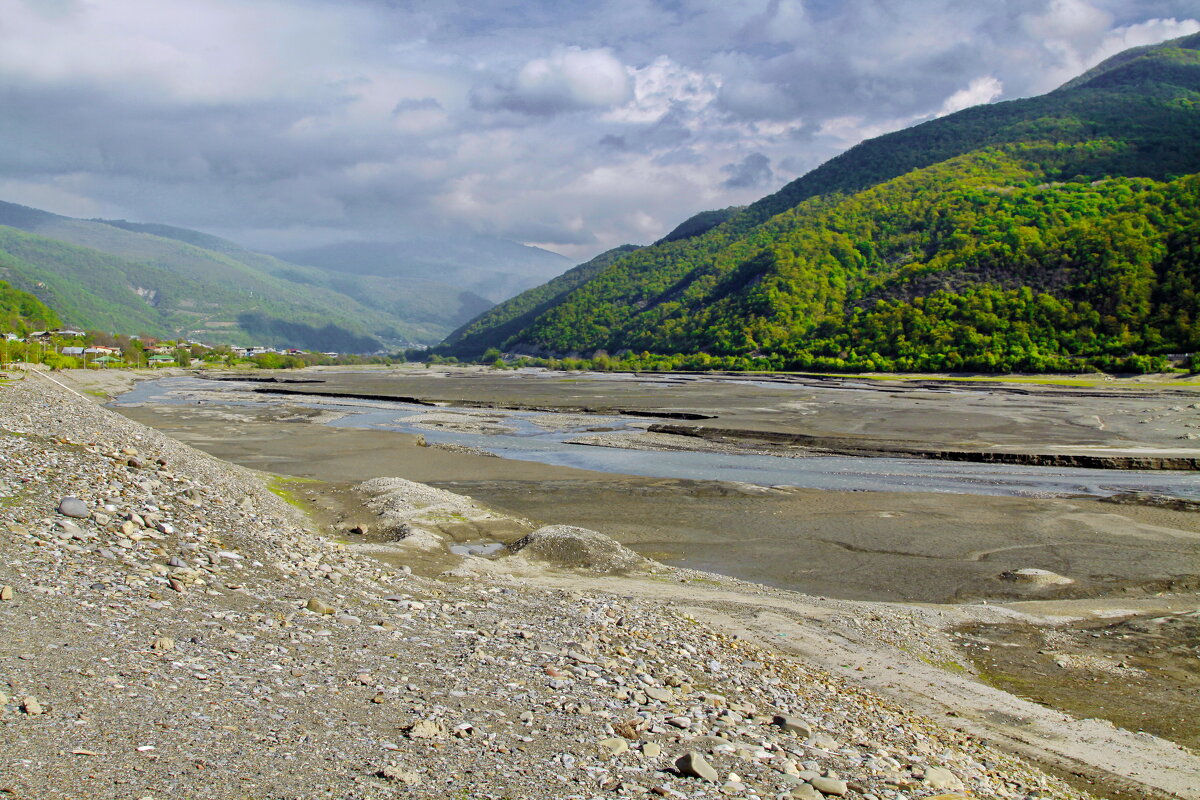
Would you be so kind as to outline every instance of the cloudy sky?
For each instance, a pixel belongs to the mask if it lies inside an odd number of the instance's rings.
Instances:
[[[972,105],[1046,92],[1116,51],[1200,31],[1200,0],[598,0],[0,0],[0,198],[75,216],[119,217],[200,228],[261,248],[283,249],[340,240],[400,238],[439,231],[489,233],[543,246],[580,260],[622,242],[647,243],[696,211],[753,201],[864,138]]]

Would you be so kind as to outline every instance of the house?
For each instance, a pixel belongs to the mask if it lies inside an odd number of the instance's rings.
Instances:
[[[77,346],[69,346],[61,348],[61,354],[67,356],[82,356],[85,352],[85,348]]]
[[[172,356],[161,354],[157,355],[152,355],[148,360],[149,366],[163,366],[176,363]]]
[[[92,345],[83,350],[84,354],[104,355],[108,355],[110,356],[119,354],[119,349],[113,347],[97,345]],[[67,348],[63,348],[63,352],[66,353]]]
[[[83,331],[79,331],[71,329],[60,329],[53,332],[53,335],[64,338],[75,338],[82,337],[87,334]]]
[[[110,355],[103,355],[93,360],[93,364],[116,364],[123,363],[121,359]]]

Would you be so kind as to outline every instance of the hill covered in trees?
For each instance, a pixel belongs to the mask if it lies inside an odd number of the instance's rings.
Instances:
[[[464,327],[472,337],[448,340],[438,351],[462,356],[491,347],[534,355],[594,355],[598,351],[638,367],[823,369],[972,370],[1000,371],[1145,366],[1150,355],[1200,350],[1200,137],[1200,40],[1199,35],[1121,53],[1048,95],[978,107],[864,142],[747,208],[715,212],[679,236],[621,255],[566,291],[544,286],[505,305],[526,309],[521,317],[483,316]]]
[[[36,330],[43,330],[60,327],[61,322],[55,313],[35,296],[27,292],[16,289],[4,281],[0,281],[0,332],[9,332],[21,334]]]
[[[568,262],[559,255],[499,239],[465,237],[459,243],[428,241],[406,249],[393,245],[337,245],[307,254],[305,263],[292,263],[199,231],[159,224],[97,219],[77,219],[0,201],[0,278],[49,302],[70,325],[116,332],[141,333],[162,337],[191,336],[218,343],[286,345],[352,352],[417,343],[432,343],[500,300],[556,274]]]

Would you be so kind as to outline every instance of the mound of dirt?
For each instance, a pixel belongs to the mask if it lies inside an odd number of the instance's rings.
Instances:
[[[563,525],[552,525],[540,528],[509,545],[510,550],[531,559],[566,568],[581,569],[604,574],[623,574],[648,569],[653,563],[603,534],[585,528]]]

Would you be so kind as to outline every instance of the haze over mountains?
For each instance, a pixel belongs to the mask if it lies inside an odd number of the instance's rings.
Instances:
[[[474,356],[491,347],[535,355],[640,353],[689,356],[660,365],[897,369],[1059,369],[1076,360],[1200,350],[1200,176],[1200,34],[1157,45],[1126,50],[1047,95],[976,107],[864,142],[745,209],[700,215],[652,247],[611,253],[490,310],[453,333],[437,350],[444,355]]]
[[[407,243],[333,246],[297,254],[307,264],[291,263],[198,231],[164,225],[100,219],[82,220],[0,201],[0,278],[44,300],[69,326],[163,337],[187,336],[218,343],[283,344],[311,349],[359,352],[436,341],[454,327],[506,297],[554,275],[570,262],[555,254],[504,240],[478,237],[459,242],[424,241]]]

